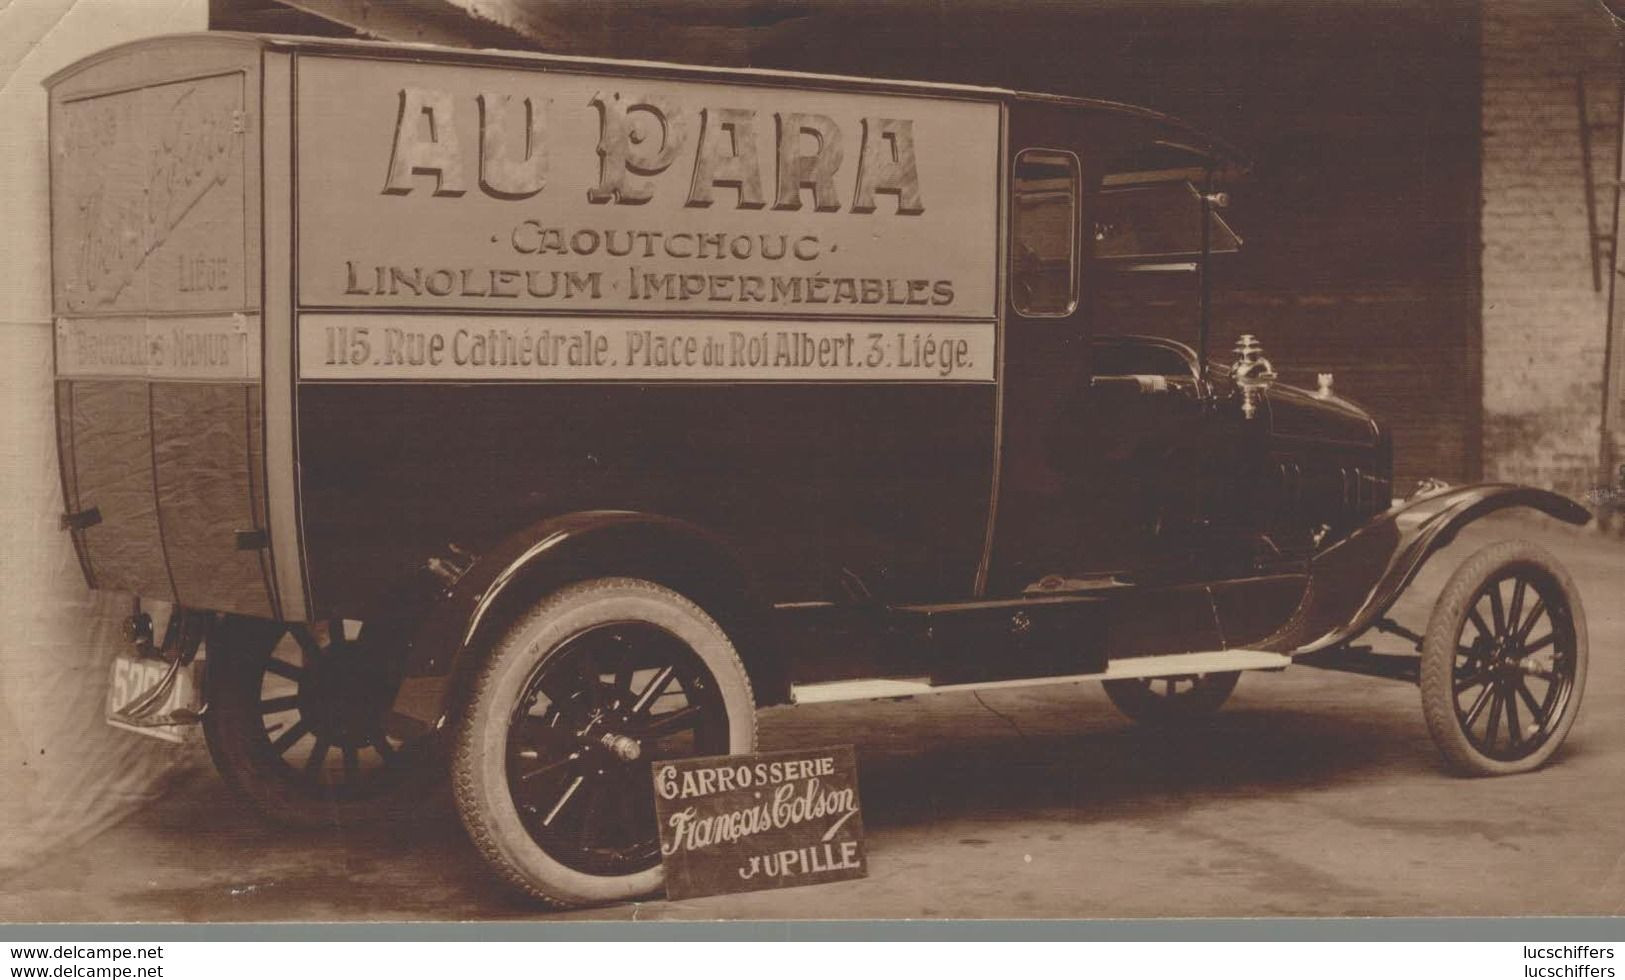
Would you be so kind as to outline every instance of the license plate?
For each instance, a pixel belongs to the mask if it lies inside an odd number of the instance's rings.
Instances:
[[[165,725],[157,726],[132,724],[118,717],[118,713],[161,683],[170,666],[167,661],[120,654],[112,663],[108,696],[106,704],[106,721],[111,726],[167,741],[178,743],[184,742],[191,725]],[[142,714],[146,717],[156,719],[169,715],[178,709],[196,712],[198,708],[192,670],[190,665],[180,668],[163,702]]]

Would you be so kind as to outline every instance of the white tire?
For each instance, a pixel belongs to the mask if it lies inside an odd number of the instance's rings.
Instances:
[[[652,759],[748,753],[755,749],[755,709],[749,680],[735,649],[722,628],[694,603],[666,587],[638,579],[607,578],[570,585],[546,598],[511,626],[480,667],[454,740],[453,785],[460,815],[475,845],[496,872],[516,888],[558,907],[626,901],[653,893],[663,885],[649,764]]]

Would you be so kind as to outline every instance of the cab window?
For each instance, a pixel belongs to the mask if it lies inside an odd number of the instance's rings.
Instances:
[[[1078,160],[1074,154],[1052,150],[1028,149],[1017,155],[1012,176],[1012,217],[1010,294],[1016,311],[1025,316],[1066,316],[1076,308],[1078,287],[1077,218],[1080,180]]]
[[[1187,147],[1160,141],[1130,145],[1113,155],[1103,155],[1102,179],[1091,199],[1084,231],[1089,278],[1090,328],[1094,336],[1122,335],[1159,337],[1202,349],[1201,279],[1197,273],[1206,259],[1209,276],[1225,268],[1216,258],[1239,251],[1242,242],[1215,206],[1205,208],[1202,188],[1208,186],[1224,164]],[[1208,221],[1204,256],[1203,215]]]

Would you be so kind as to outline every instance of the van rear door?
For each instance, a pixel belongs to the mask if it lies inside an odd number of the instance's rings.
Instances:
[[[273,607],[263,546],[259,307],[258,44],[246,40],[198,36],[138,43],[80,63],[47,80],[50,97],[56,399],[64,498],[76,546],[91,586],[207,608],[270,616]]]

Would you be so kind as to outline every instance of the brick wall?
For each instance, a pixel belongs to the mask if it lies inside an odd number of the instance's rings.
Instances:
[[[1593,285],[1581,133],[1580,76],[1584,75],[1584,115],[1590,129],[1596,222],[1602,233],[1611,229],[1621,61],[1611,20],[1595,0],[1484,0],[1481,17],[1482,69],[1482,249],[1484,462],[1485,478],[1520,481],[1584,495],[1597,481],[1603,353],[1607,307],[1607,274],[1600,292]]]

